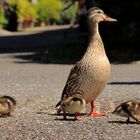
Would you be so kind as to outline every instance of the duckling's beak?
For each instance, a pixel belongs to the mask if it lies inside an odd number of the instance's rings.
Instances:
[[[109,22],[116,22],[117,20],[108,16],[107,15],[104,19],[104,21]]]

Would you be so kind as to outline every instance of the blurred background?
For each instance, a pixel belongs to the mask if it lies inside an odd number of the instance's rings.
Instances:
[[[95,6],[102,8],[108,15],[118,20],[118,22],[113,24],[103,23],[100,24],[100,32],[104,42],[107,54],[111,62],[127,63],[135,61],[140,60],[140,16],[139,12],[140,6],[140,1],[138,0],[99,0],[0,0],[0,43],[3,48],[7,46],[6,50],[11,49],[11,46],[16,48],[18,50],[15,45],[19,46],[28,47],[33,49],[34,45],[39,52],[37,56],[31,57],[31,59],[36,59],[40,61],[49,62],[74,62],[78,60],[83,54],[87,46],[88,40],[88,33],[86,19],[86,13],[89,8]],[[30,32],[23,38],[22,32]],[[9,39],[14,44],[6,44]],[[43,31],[41,32],[36,32],[36,34],[30,34],[34,31]],[[8,34],[8,36],[3,37],[4,32]],[[24,39],[27,35],[28,39]],[[9,34],[13,35],[12,38]]]
[[[49,25],[59,25],[70,24],[75,20],[77,12],[78,5],[76,1],[76,4],[69,0],[0,0],[0,25],[1,27],[10,31],[18,31],[26,28],[35,27],[41,27]],[[63,11],[63,10],[66,6],[67,8],[67,10]]]

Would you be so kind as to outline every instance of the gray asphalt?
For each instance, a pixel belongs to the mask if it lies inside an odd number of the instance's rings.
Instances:
[[[54,107],[59,100],[68,75],[72,66],[73,65],[51,64],[44,64],[34,63],[30,61],[21,59],[15,56],[22,55],[26,55],[21,53],[14,53],[12,54],[0,54],[0,95],[8,95],[12,96],[16,99],[18,104],[16,108],[11,117],[5,118],[0,118],[0,140],[67,140],[110,140],[140,140],[140,125],[135,123],[125,123],[125,118],[115,116],[110,113],[114,107],[113,102],[122,102],[127,100],[132,99],[140,98],[140,64],[139,62],[131,64],[111,64],[112,69],[109,81],[105,89],[95,102],[100,104],[104,111],[108,108],[108,115],[104,117],[97,118],[87,117],[83,117],[78,121],[71,121],[71,119],[68,121],[64,121],[61,116],[55,115],[56,111]]]

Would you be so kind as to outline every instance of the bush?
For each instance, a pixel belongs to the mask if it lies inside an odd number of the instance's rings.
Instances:
[[[7,24],[7,21],[4,14],[4,10],[1,4],[0,5],[0,28],[2,28],[6,25],[4,24]]]
[[[19,21],[28,20],[35,20],[37,18],[37,14],[33,4],[28,1],[30,0],[7,0],[8,3],[12,5],[16,5],[18,10],[17,11],[18,19]]]
[[[38,0],[38,2],[36,4],[36,8],[38,16],[38,19],[42,21],[46,21],[44,22],[48,21],[48,22],[52,19],[56,20],[56,21],[60,20],[61,16],[60,18],[60,13],[63,7],[63,5],[61,1],[59,0]]]
[[[61,17],[62,23],[66,23],[64,22],[68,23],[66,22],[70,23],[75,21],[77,17],[76,18],[77,12],[77,6],[78,6],[76,2],[75,4],[74,4],[67,9],[61,12]],[[67,6],[71,3],[67,2],[65,3],[64,4],[64,8],[69,7]]]

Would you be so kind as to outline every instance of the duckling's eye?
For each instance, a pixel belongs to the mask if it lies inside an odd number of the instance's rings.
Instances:
[[[99,13],[99,14],[104,12],[100,10],[96,12]]]

